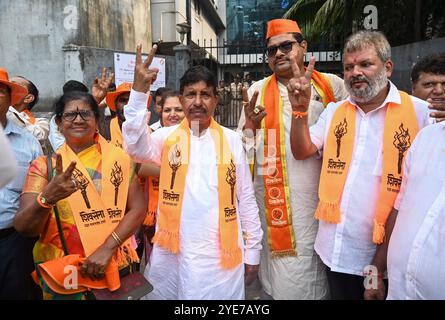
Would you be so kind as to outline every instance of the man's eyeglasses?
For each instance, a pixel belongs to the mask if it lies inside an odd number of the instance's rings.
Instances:
[[[65,112],[62,114],[62,119],[69,122],[73,122],[77,117],[79,114],[84,121],[88,121],[94,118],[95,116],[94,112],[91,110],[79,110],[75,111]]]
[[[275,46],[271,46],[266,49],[266,54],[267,52],[268,57],[272,57],[276,55],[278,49],[285,54],[290,52],[292,49],[293,44],[298,43],[297,41],[287,41]]]

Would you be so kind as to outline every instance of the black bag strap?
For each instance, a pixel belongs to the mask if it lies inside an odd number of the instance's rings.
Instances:
[[[69,255],[69,254],[65,238],[64,236],[62,227],[60,217],[58,210],[57,205],[54,205],[53,208],[57,226],[58,231],[62,246],[63,247],[64,255]],[[47,156],[48,177],[48,182],[52,181],[53,175],[52,156],[51,154]]]

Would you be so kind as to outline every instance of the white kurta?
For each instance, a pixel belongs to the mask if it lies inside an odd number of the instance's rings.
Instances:
[[[372,111],[365,114],[350,98],[349,102],[356,108],[355,138],[351,161],[340,202],[341,220],[339,224],[334,224],[320,221],[316,241],[314,247],[324,263],[333,271],[343,273],[362,276],[365,267],[371,264],[377,247],[372,241],[373,223],[381,185],[382,173],[383,145],[383,137],[384,125],[388,104],[392,102],[400,104],[401,100],[400,94],[394,84],[390,83],[390,90],[383,104]],[[338,107],[345,101],[339,101],[328,105],[316,124],[310,128],[311,140],[322,154],[323,149],[333,116]],[[429,115],[428,103],[415,97],[411,97],[413,103],[417,121],[420,129],[430,124],[432,120]]]
[[[147,298],[154,299],[244,299],[244,264],[229,270],[221,269],[220,262],[219,213],[218,200],[218,181],[215,145],[209,131],[198,137],[191,134],[190,155],[180,222],[180,253],[175,255],[155,245],[145,274],[155,289]],[[243,252],[243,263],[255,265],[259,264],[262,233],[248,165],[239,135],[231,130],[222,128],[236,161],[238,228],[238,243]],[[146,95],[132,90],[129,103],[124,110],[126,119],[122,127],[125,150],[138,162],[150,161],[160,165],[162,148],[165,140],[178,126],[159,129],[150,135],[146,128]],[[243,231],[247,239],[243,242]]]
[[[425,127],[417,136],[405,159],[403,180],[401,190],[394,206],[399,211],[394,229],[391,236],[388,251],[388,299],[445,299],[445,252],[444,247],[445,237],[445,125],[442,121],[441,123]]]
[[[318,228],[318,222],[314,218],[314,214],[318,201],[318,188],[321,166],[321,159],[314,157],[304,160],[295,160],[292,154],[290,146],[290,134],[292,111],[286,87],[278,82],[279,93],[283,99],[283,115],[287,162],[292,214],[292,222],[296,243],[297,257],[289,257],[271,258],[270,249],[268,244],[267,233],[266,210],[264,202],[264,186],[263,177],[257,164],[254,176],[254,183],[255,193],[260,212],[261,223],[264,233],[259,277],[264,290],[275,299],[279,300],[288,299],[298,300],[305,299],[325,299],[329,297],[324,265],[314,250],[314,243]],[[321,99],[316,91],[312,89],[312,97],[309,109],[309,125],[314,124],[323,110]],[[343,85],[343,80],[333,75],[326,74],[331,81],[335,98],[344,99],[347,94]],[[257,89],[260,93],[258,97],[257,104],[261,102],[261,90],[264,80],[253,83],[249,91],[250,98]],[[258,146],[256,154],[258,160],[265,152],[261,133],[257,136]],[[245,121],[244,112],[242,112],[238,129],[242,131]]]

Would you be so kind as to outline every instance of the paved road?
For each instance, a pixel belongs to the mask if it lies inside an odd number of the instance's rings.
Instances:
[[[258,278],[250,285],[251,286],[246,287],[245,296],[246,300],[273,300],[273,298],[266,293],[262,288],[261,284]]]
[[[273,300],[271,296],[270,296],[263,290],[260,282],[258,278],[251,284],[251,285],[245,288],[245,299],[248,300]],[[139,271],[143,274],[144,273],[145,265],[143,262],[145,261],[145,256],[143,256],[141,260],[142,261],[141,266],[141,270]]]

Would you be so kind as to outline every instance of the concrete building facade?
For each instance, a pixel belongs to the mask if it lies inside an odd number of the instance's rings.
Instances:
[[[35,83],[40,91],[41,99],[35,110],[49,111],[54,101],[62,92],[62,87],[65,82],[70,79],[81,81],[90,87],[94,77],[98,75],[103,66],[113,70],[113,60],[109,58],[113,56],[113,51],[134,52],[138,43],[143,44],[144,52],[148,52],[152,45],[151,28],[150,0],[108,0],[104,1],[82,0],[16,0],[14,1],[0,1],[0,11],[2,15],[0,22],[0,66],[8,69],[10,76],[19,75],[25,76]]]
[[[193,47],[198,45],[203,46],[204,42],[216,44],[217,41],[221,41],[225,37],[226,21],[226,0],[151,0],[152,37],[153,42],[159,43],[160,53],[173,55],[174,53],[172,48],[180,43],[180,34],[177,32],[176,25],[182,23],[188,23],[191,28],[188,39],[186,36],[183,43]]]

